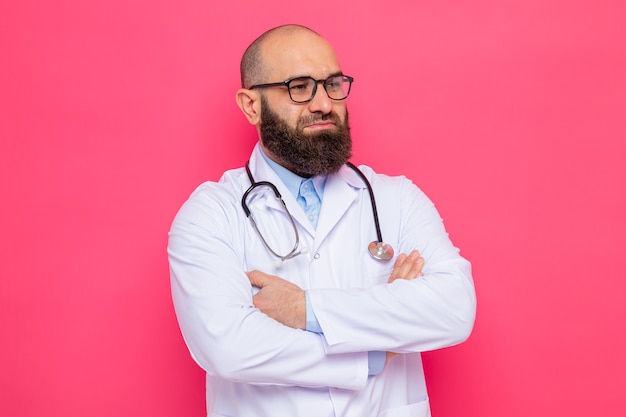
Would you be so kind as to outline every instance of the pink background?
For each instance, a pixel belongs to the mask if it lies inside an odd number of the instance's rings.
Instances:
[[[0,174],[2,215],[0,222],[0,416],[203,416],[203,373],[190,359],[179,332],[171,304],[165,247],[170,222],[185,198],[203,180],[217,180],[224,169],[243,165],[256,138],[235,105],[239,58],[249,42],[267,28],[290,21],[312,26],[335,44],[345,72],[356,79],[349,103],[355,143],[355,162],[366,163],[383,172],[409,175],[436,203],[456,244],[473,263],[479,303],[475,332],[465,345],[424,354],[434,416],[623,416],[626,405],[626,286],[623,272],[626,201],[626,9],[622,0],[403,1],[393,0],[349,0],[332,3],[176,0],[59,0],[52,2],[20,0],[0,4]]]

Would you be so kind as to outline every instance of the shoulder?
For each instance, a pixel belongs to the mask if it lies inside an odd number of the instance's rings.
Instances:
[[[243,168],[226,171],[219,181],[207,181],[201,184],[194,190],[183,204],[177,214],[175,221],[188,221],[196,223],[204,223],[207,221],[221,217],[230,217],[240,205],[242,195],[249,184],[244,183],[245,171]]]
[[[369,166],[365,165],[359,165],[358,167],[370,183],[377,203],[382,206],[386,206],[391,205],[399,208],[402,207],[407,210],[417,207],[423,208],[433,206],[432,202],[426,194],[410,179],[403,175],[390,175],[377,172]]]
[[[378,172],[377,172],[371,167],[367,165],[358,165],[357,167],[363,174],[371,184],[374,187],[391,188],[397,191],[406,188],[411,188],[418,189],[410,179],[403,175],[390,175]]]

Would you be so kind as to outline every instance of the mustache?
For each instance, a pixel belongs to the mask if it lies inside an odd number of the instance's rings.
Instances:
[[[330,121],[334,122],[336,126],[342,126],[343,124],[339,116],[334,112],[326,114],[313,114],[308,116],[304,116],[299,120],[298,127],[302,128],[309,125],[322,121]]]

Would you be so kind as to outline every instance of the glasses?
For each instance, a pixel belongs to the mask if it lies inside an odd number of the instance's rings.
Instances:
[[[329,98],[335,100],[343,100],[348,97],[351,87],[353,81],[353,77],[342,75],[335,75],[323,80],[317,80],[311,77],[301,77],[295,78],[282,82],[252,85],[249,89],[286,86],[291,100],[297,103],[305,103],[310,101],[314,98],[317,91],[318,82],[322,84]]]

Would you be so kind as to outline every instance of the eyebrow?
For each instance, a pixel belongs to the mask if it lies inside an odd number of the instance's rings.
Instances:
[[[296,76],[292,76],[285,79],[288,80],[290,80],[300,78],[311,78],[316,79],[316,78],[310,75],[294,75]],[[339,71],[332,73],[325,78],[323,78],[324,80],[331,77],[338,76],[342,76],[344,75],[342,71],[340,69]]]

